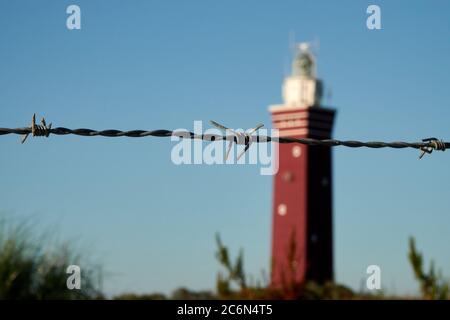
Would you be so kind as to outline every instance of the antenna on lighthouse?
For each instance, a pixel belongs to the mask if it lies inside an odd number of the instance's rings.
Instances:
[[[311,43],[311,48],[315,56],[317,57],[319,53],[320,47],[320,41],[318,37],[315,37],[313,41]]]
[[[316,36],[312,42],[311,41],[310,48],[312,49],[310,49],[315,59],[316,63],[316,76],[318,75],[317,66],[317,60],[319,55],[320,45],[320,41],[318,37]]]
[[[294,52],[296,44],[295,36],[295,32],[291,30],[289,33],[289,48],[290,52]]]
[[[332,102],[332,91],[331,87],[328,87],[327,94],[326,93],[327,102],[330,106]]]
[[[287,60],[284,61],[284,77],[286,77],[290,75],[290,68],[291,70],[290,64],[292,60],[296,53],[296,52],[295,31],[291,30],[290,32],[289,30],[288,41],[288,45],[289,51],[287,56]]]

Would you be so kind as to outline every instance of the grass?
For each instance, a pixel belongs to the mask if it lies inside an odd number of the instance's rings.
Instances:
[[[0,299],[16,300],[31,299],[35,300],[62,299],[92,299],[101,296],[94,286],[95,272],[84,264],[80,264],[83,260],[80,254],[67,242],[60,243],[49,241],[49,235],[36,236],[26,223],[15,225],[3,219],[0,223]],[[71,275],[66,273],[67,266],[74,264],[82,266],[81,277],[81,289],[69,290],[66,284],[67,278]]]

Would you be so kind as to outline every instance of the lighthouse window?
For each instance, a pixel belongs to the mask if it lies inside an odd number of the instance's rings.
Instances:
[[[287,206],[285,204],[281,204],[279,205],[277,210],[279,215],[282,216],[286,215],[287,211]]]
[[[292,153],[293,157],[297,158],[301,156],[302,150],[300,146],[294,146],[292,149]]]

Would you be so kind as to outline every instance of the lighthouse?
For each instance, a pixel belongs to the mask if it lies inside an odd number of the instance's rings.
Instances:
[[[291,144],[280,144],[278,153],[279,169],[273,180],[272,247],[271,282],[272,286],[280,288],[286,285],[303,283],[310,280],[320,283],[333,279],[332,184],[332,153],[330,147],[310,146],[293,143]],[[284,80],[282,92],[283,104],[269,106],[274,128],[278,129],[280,137],[327,139],[331,138],[335,114],[335,110],[321,106],[323,86],[316,74],[316,60],[308,43],[302,43],[297,45],[291,72]]]

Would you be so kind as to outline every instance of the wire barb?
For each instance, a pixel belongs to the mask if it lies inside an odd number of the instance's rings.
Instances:
[[[217,128],[223,131],[226,138],[229,131],[232,134],[229,139],[230,141],[225,157],[225,161],[227,160],[232,147],[233,142],[236,142],[236,144],[241,144],[245,145],[245,146],[241,153],[238,155],[236,160],[239,160],[243,156],[250,146],[253,141],[252,134],[264,126],[263,124],[259,124],[254,128],[250,129],[249,132],[238,132],[228,128],[210,119],[210,123]]]
[[[430,154],[435,150],[445,151],[446,149],[446,143],[443,141],[433,137],[434,138],[429,138],[421,140],[429,144],[420,148],[421,152],[419,159],[422,159],[425,154]]]
[[[37,136],[43,136],[47,137],[50,136],[52,123],[51,122],[48,127],[46,124],[46,122],[44,118],[41,119],[41,125],[37,125],[36,122],[36,114],[33,114],[32,121],[30,129],[32,136],[36,137]],[[25,142],[30,132],[26,132],[21,141],[22,145]]]

